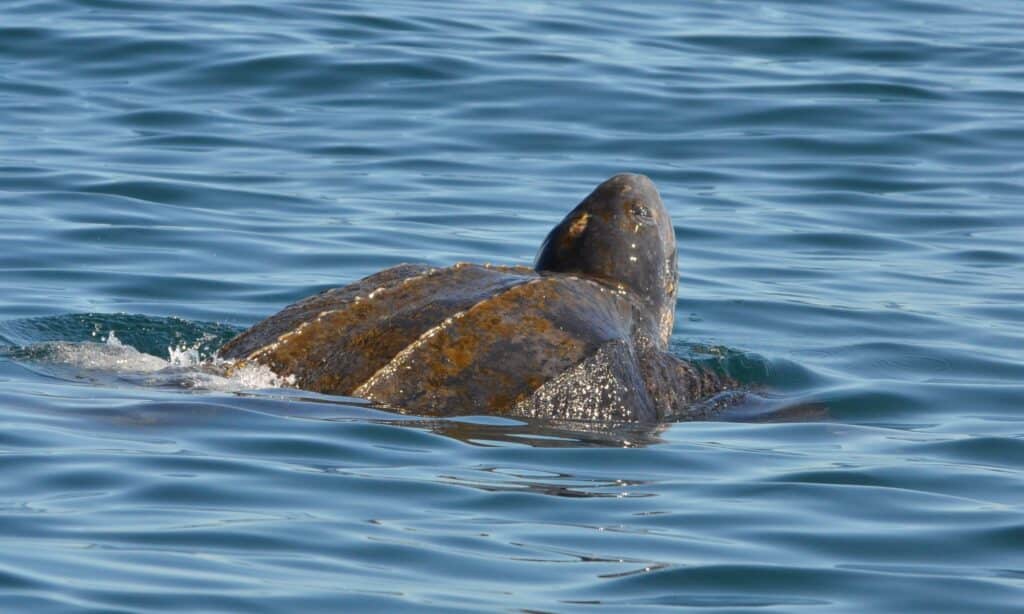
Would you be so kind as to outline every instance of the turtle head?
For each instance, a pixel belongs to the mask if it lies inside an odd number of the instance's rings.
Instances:
[[[652,181],[642,174],[618,174],[602,183],[564,218],[549,234],[540,248],[535,265],[536,271],[567,273],[590,277],[631,292],[639,298],[650,333],[661,348],[666,346],[673,326],[677,281],[677,256],[674,232],[670,218]]]

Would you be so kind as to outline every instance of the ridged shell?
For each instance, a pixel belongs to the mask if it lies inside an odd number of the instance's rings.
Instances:
[[[461,263],[444,269],[404,264],[386,270],[349,285],[307,298],[262,321],[224,346],[219,354],[241,365],[250,362],[262,363],[300,388],[324,393],[357,396],[403,411],[434,415],[483,413],[582,419],[651,420],[666,416],[721,386],[718,379],[655,349],[634,327],[635,300],[630,294],[592,280],[564,274],[541,274],[524,267],[497,267]]]

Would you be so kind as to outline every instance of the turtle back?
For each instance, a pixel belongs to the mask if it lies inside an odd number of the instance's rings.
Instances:
[[[632,325],[632,306],[622,293],[592,281],[574,276],[540,276],[497,293],[464,311],[456,313],[423,334],[355,390],[353,395],[377,401],[403,410],[440,415],[476,413],[519,414],[518,408],[541,386],[571,369],[609,342],[630,340]],[[635,372],[635,364],[625,368]]]
[[[532,270],[524,268],[478,266],[461,264],[442,269],[404,264],[386,270],[344,287],[330,290],[298,302],[259,323],[224,346],[219,353],[222,358],[266,365],[279,375],[290,379],[297,388],[332,394],[350,394],[409,344],[453,314],[464,310],[506,288],[522,284],[538,276]]]
[[[279,375],[290,378],[296,387],[317,392],[357,396],[404,411],[436,415],[479,413],[519,414],[534,391],[590,358],[611,341],[632,346],[634,304],[627,292],[574,275],[541,274],[524,267],[499,267],[463,264],[441,269],[403,264],[346,286],[305,299],[264,320],[223,347],[220,354],[223,358],[266,365]],[[638,380],[635,360],[623,365],[627,380]]]
[[[672,222],[652,182],[642,175],[620,174],[602,183],[551,231],[540,249],[535,268],[482,266],[463,263],[443,269],[402,264],[339,289],[330,290],[299,302],[260,323],[223,347],[219,355],[240,364],[264,364],[299,388],[325,393],[359,396],[400,411],[436,415],[481,413],[596,420],[650,420],[684,415],[690,405],[731,383],[665,352],[673,325],[677,284],[677,252]]]

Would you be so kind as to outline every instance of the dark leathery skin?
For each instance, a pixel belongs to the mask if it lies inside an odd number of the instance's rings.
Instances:
[[[645,176],[625,173],[614,176],[601,184],[552,229],[539,250],[535,268],[540,271],[577,274],[629,289],[643,306],[643,318],[638,323],[661,350],[665,349],[672,330],[678,277],[676,244],[671,220],[653,183]]]
[[[545,382],[577,364],[610,339],[629,339],[631,306],[619,293],[590,281],[566,276],[558,278],[544,277],[508,289],[447,320],[406,349],[366,383],[354,391],[355,395],[417,413],[507,413],[514,404],[526,398]]]
[[[645,383],[647,393],[660,420],[700,419],[708,417],[710,407],[699,402],[727,388],[735,387],[737,383],[729,378],[680,359],[668,353],[658,350],[652,341],[642,337],[637,339],[635,344],[639,370]]]
[[[402,350],[417,340],[422,334],[454,313],[464,310],[504,289],[538,277],[532,272],[520,272],[466,264],[442,269],[433,269],[372,290],[371,284],[360,282],[360,293],[341,292],[315,316],[307,306],[295,311],[306,316],[289,320],[290,330],[244,358],[269,366],[276,374],[292,376],[294,385],[300,388],[324,393],[349,395]]]
[[[636,353],[628,337],[609,341],[596,348],[591,354],[569,369],[545,382],[530,395],[520,400],[510,411],[512,415],[531,418],[550,418],[552,406],[559,408],[557,418],[578,421],[628,422],[635,421],[651,422],[659,419],[658,410],[647,391]]]
[[[665,352],[672,328],[678,276],[674,232],[667,212],[652,182],[642,175],[622,174],[603,182],[551,231],[541,248],[534,268],[463,264],[445,268],[403,264],[297,302],[238,336],[219,351],[219,357],[235,361],[233,368],[262,364],[299,388],[324,393],[358,396],[400,411],[427,415],[494,414],[520,417],[611,422],[702,418],[714,409],[704,400],[736,383]]]
[[[376,273],[343,287],[330,289],[292,304],[273,316],[265,319],[231,340],[218,350],[219,356],[226,359],[243,359],[253,352],[275,342],[280,335],[290,331],[324,311],[337,309],[361,296],[366,296],[375,290],[390,288],[409,278],[437,270],[425,265],[403,263]]]

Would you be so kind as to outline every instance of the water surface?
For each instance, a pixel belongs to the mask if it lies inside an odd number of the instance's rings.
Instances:
[[[1019,39],[1024,10],[1017,1],[941,2],[632,2],[296,2],[93,0],[12,0],[0,10],[0,456],[0,608],[20,611],[323,610],[362,608],[582,610],[681,606],[724,611],[1013,611],[1024,601],[1024,240],[1024,50]],[[789,422],[712,421],[641,428],[526,423],[490,418],[427,420],[382,413],[353,400],[264,387],[266,380],[225,381],[191,367],[227,337],[293,300],[401,262],[529,264],[546,231],[597,183],[620,171],[644,172],[656,182],[676,224],[681,280],[673,348],[679,354],[715,355],[768,402],[828,408],[824,419]]]

